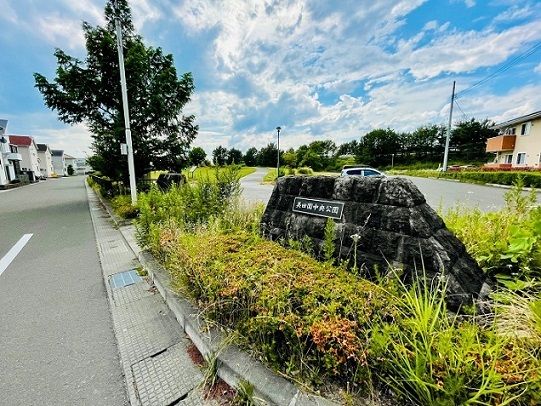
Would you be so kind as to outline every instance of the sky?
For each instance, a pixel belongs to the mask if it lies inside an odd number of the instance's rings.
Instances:
[[[400,131],[409,131],[426,124],[447,123],[453,80],[459,93],[453,122],[473,117],[497,122],[541,110],[541,0],[339,0],[130,0],[136,28],[148,44],[173,54],[178,73],[193,72],[196,90],[184,113],[195,114],[200,133],[193,145],[204,147],[208,154],[219,145],[244,151],[253,146],[260,148],[276,140],[276,127],[281,126],[280,149],[294,148],[315,140],[332,139],[338,144],[359,138],[374,128],[393,128]],[[91,154],[91,138],[84,124],[69,126],[58,121],[56,113],[47,109],[40,94],[34,87],[33,72],[39,72],[52,80],[56,67],[53,49],[59,48],[74,56],[85,57],[81,23],[102,24],[105,0],[0,0],[0,118],[8,119],[8,133],[32,135],[37,141],[79,157]],[[471,89],[472,85],[491,75],[491,79]]]

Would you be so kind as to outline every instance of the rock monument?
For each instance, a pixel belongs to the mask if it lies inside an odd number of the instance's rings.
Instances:
[[[261,224],[261,233],[274,240],[285,238],[301,239],[305,236],[310,237],[318,253],[322,250],[326,223],[330,217],[335,223],[335,256],[347,261],[366,276],[370,277],[376,268],[383,272],[391,267],[402,268],[405,281],[424,275],[431,280],[437,277],[444,278],[447,284],[446,300],[450,308],[455,309],[465,304],[471,304],[473,298],[478,297],[485,281],[484,273],[466,251],[465,246],[448,230],[440,217],[426,202],[424,197],[412,182],[403,178],[370,177],[288,176],[279,179],[268,203]]]

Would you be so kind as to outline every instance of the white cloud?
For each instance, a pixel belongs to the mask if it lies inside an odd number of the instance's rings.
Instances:
[[[440,38],[427,46],[412,50],[412,46],[407,42],[401,51],[404,69],[410,67],[412,75],[419,79],[426,79],[438,76],[443,72],[451,72],[458,73],[472,71],[480,67],[492,66],[502,62],[521,49],[524,45],[541,39],[541,26],[537,21],[513,27],[501,32],[488,31],[480,32],[476,31],[456,32]]]
[[[84,46],[84,37],[81,27],[81,23],[74,20],[69,20],[64,18],[59,15],[47,15],[42,17],[38,17],[36,23],[36,27],[42,38],[45,38],[47,41],[56,46],[67,46],[72,49],[79,48]]]
[[[476,5],[476,1],[474,0],[451,0],[451,3],[464,3],[467,8],[471,8],[475,6]]]
[[[533,71],[536,73],[537,73],[541,74],[541,63],[539,63],[534,69]]]
[[[532,15],[534,11],[529,5],[520,6],[515,5],[496,16],[493,20],[494,23],[498,23],[503,22],[507,23],[518,20],[526,18]]]
[[[91,141],[91,137],[87,128],[83,125],[74,125],[74,126],[63,128],[46,128],[36,127],[30,135],[34,136],[37,142],[42,143],[49,144],[51,149],[63,149],[66,153],[75,157],[85,157],[92,154],[90,149]]]
[[[137,30],[139,30],[148,22],[155,22],[163,18],[163,14],[151,1],[147,0],[131,0],[129,3],[132,9],[134,24]]]
[[[73,19],[79,22],[79,26],[81,21],[86,21],[93,24],[102,24],[105,22],[104,15],[104,5],[103,5],[92,0],[79,0],[75,1],[71,0],[62,0],[65,6],[71,11]]]

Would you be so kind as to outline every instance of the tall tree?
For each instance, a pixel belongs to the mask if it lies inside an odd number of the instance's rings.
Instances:
[[[258,150],[254,147],[250,147],[246,152],[243,158],[244,163],[248,166],[255,166],[258,164],[257,159]]]
[[[242,162],[243,156],[241,151],[237,149],[233,148],[231,148],[227,153],[227,164],[238,164]]]
[[[463,121],[458,123],[451,133],[450,145],[451,149],[467,159],[483,159],[487,157],[486,148],[486,142],[488,138],[498,135],[498,131],[491,128],[492,123],[487,120],[479,121],[473,118],[470,120]]]
[[[190,164],[197,166],[198,166],[205,161],[206,156],[206,152],[200,147],[194,147],[194,148],[190,150],[188,157]]]
[[[278,151],[276,146],[274,143],[270,143],[265,147],[261,148],[258,154],[258,165],[265,167],[277,167],[277,157]]]
[[[225,148],[220,145],[220,146],[214,149],[212,154],[213,158],[213,163],[218,166],[222,166],[226,164],[227,160],[227,149]]]
[[[117,0],[118,5],[115,9],[113,0],[108,0],[105,6],[105,26],[92,26],[84,21],[82,27],[86,43],[86,56],[83,60],[73,57],[58,48],[54,54],[57,60],[56,77],[51,81],[39,73],[34,73],[35,85],[43,96],[46,106],[57,112],[60,120],[69,124],[85,123],[91,132],[93,140],[92,147],[96,156],[94,163],[100,166],[94,168],[115,179],[127,178],[127,159],[120,154],[120,143],[125,142],[123,114],[114,17],[118,16],[122,26],[126,73],[136,175],[140,178],[150,167],[152,161],[154,169],[177,169],[186,163],[188,147],[196,135],[198,128],[194,123],[194,115],[182,116],[182,109],[190,99],[194,86],[191,73],[185,73],[178,77],[172,54],[164,54],[161,48],[146,46],[141,36],[135,32],[130,9],[127,0]]]
[[[390,163],[392,154],[396,154],[400,149],[400,144],[399,135],[394,130],[387,128],[389,129],[376,129],[371,131],[361,138],[359,145],[357,158],[359,162],[376,166],[386,165]]]

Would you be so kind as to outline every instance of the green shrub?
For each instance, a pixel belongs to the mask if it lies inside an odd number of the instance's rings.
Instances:
[[[194,234],[179,233],[171,229],[163,229],[159,236],[163,258],[172,275],[174,287],[190,297],[214,320],[234,329],[272,365],[284,369],[287,373],[300,375],[317,382],[329,376],[346,381],[367,374],[367,326],[374,317],[392,317],[388,310],[389,302],[383,289],[344,270],[319,262],[305,254],[282,247],[277,243],[261,239],[249,233],[221,234],[205,232]]]
[[[526,196],[522,194],[522,186],[520,182],[505,195],[506,205],[503,210],[496,212],[483,212],[478,209],[467,209],[459,207],[450,210],[443,214],[443,218],[447,226],[465,245],[468,251],[487,272],[521,278],[530,277],[541,277],[541,208],[536,208],[536,196],[534,192]]]
[[[127,219],[131,219],[136,218],[139,212],[137,206],[133,206],[131,202],[131,195],[119,195],[111,199],[111,205],[115,213],[122,218]]]
[[[513,185],[521,178],[525,187],[541,188],[541,172],[525,171],[526,172],[512,171],[468,171],[470,170],[441,172],[434,170],[399,170],[395,168],[391,173],[399,175],[404,175],[422,177],[430,177],[450,179],[455,179],[460,181],[469,183],[490,184]]]
[[[541,363],[533,354],[516,341],[498,333],[492,324],[487,323],[485,327],[451,316],[447,313],[443,293],[445,287],[441,284],[432,290],[419,283],[392,300],[397,306],[398,315],[392,324],[377,319],[372,328],[370,356],[378,360],[376,372],[381,380],[389,385],[401,398],[414,404],[431,405],[498,404],[537,404],[541,399]]]
[[[172,187],[165,193],[154,187],[147,193],[140,196],[138,207],[140,213],[136,223],[138,238],[144,244],[148,244],[162,225],[174,224],[183,229],[193,229],[203,224],[207,224],[212,218],[217,218],[228,210],[233,202],[240,194],[240,186],[238,172],[235,168],[231,167],[226,170],[216,171],[214,178],[200,179],[196,182]]]
[[[313,175],[313,171],[312,168],[308,167],[302,167],[297,169],[297,174],[306,175]]]

